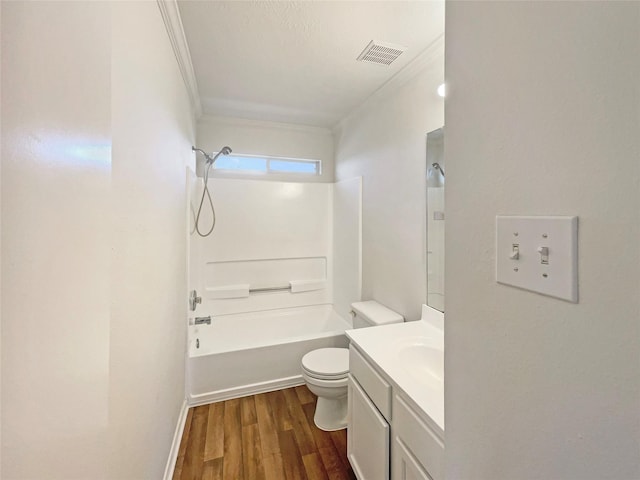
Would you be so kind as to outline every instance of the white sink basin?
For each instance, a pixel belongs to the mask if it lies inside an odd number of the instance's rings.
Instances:
[[[413,377],[422,382],[441,385],[444,380],[444,353],[442,349],[436,348],[430,345],[428,340],[417,338],[413,339],[400,345],[398,353],[398,359],[403,366]]]

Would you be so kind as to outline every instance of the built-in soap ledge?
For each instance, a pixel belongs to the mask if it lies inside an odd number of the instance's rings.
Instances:
[[[322,290],[326,288],[326,280],[321,279],[315,280],[298,280],[290,281],[288,285],[270,286],[252,286],[249,284],[229,285],[217,287],[209,287],[205,289],[207,299],[229,299],[246,298],[255,293],[263,293],[288,291],[293,294],[298,293]]]
[[[250,284],[240,284],[238,285],[229,285],[217,287],[207,287],[205,290],[206,298],[211,299],[227,299],[242,298],[249,297],[250,291]]]
[[[289,282],[291,293],[298,293],[312,291],[322,290],[326,288],[326,280],[319,279],[321,280],[301,280],[293,281]]]

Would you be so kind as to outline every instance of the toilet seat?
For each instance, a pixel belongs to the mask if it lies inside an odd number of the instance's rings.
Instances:
[[[333,380],[339,380],[346,379],[348,375],[349,374],[335,375],[323,375],[307,371],[303,366],[303,373],[310,378],[320,380],[332,381]]]
[[[338,390],[343,387],[347,388],[348,382],[348,375],[341,378],[331,379],[321,379],[314,377],[309,376],[304,370],[302,375],[304,379],[308,386],[312,385],[313,386],[320,387],[333,390]]]
[[[345,348],[321,348],[310,352],[304,355],[302,359],[302,368],[309,377],[325,380],[340,380],[346,378],[349,371],[349,351]]]

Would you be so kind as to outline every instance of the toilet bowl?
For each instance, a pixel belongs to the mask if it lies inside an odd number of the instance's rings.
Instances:
[[[330,431],[345,429],[347,417],[347,390],[349,358],[348,349],[342,348],[322,348],[307,353],[302,359],[302,374],[309,390],[318,397],[314,418],[314,422],[321,430]]]
[[[321,348],[307,353],[303,356],[301,364],[302,375],[310,391],[318,397],[313,421],[320,430],[331,431],[340,430],[347,426],[347,402],[349,363],[349,350],[345,348]],[[353,327],[358,328],[369,327],[386,324],[404,322],[404,317],[374,301],[352,303]]]

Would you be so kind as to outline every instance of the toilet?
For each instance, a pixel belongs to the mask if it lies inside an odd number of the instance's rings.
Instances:
[[[342,429],[347,426],[347,388],[349,368],[349,350],[345,348],[322,348],[311,351],[304,355],[301,362],[302,374],[309,390],[318,396],[314,418],[314,422],[319,429],[326,431],[333,431]],[[403,322],[404,318],[399,314],[374,301],[352,303],[353,328],[362,328]]]

